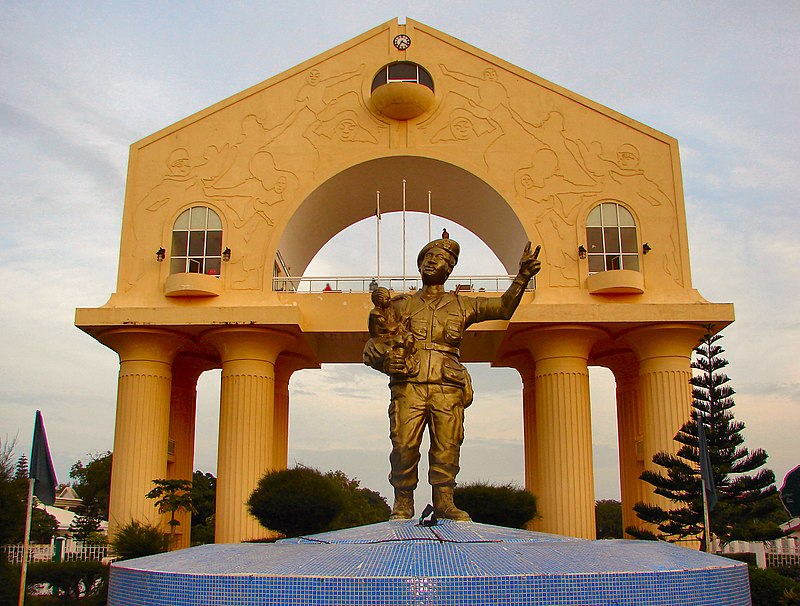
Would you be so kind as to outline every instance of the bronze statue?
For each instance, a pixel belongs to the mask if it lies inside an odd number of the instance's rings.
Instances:
[[[444,284],[457,262],[460,250],[458,243],[451,239],[438,239],[427,244],[419,253],[417,262],[424,287],[412,295],[399,295],[392,298],[386,288],[373,290],[372,297],[375,307],[369,314],[370,339],[364,347],[364,363],[388,375],[391,394],[389,413],[392,448],[390,456],[391,472],[389,478],[396,494],[390,519],[408,519],[414,516],[413,493],[417,485],[421,443],[426,424],[430,432],[429,480],[433,490],[433,501],[436,517],[469,522],[469,515],[455,506],[452,495],[459,466],[460,447],[464,437],[464,409],[471,404],[473,395],[470,377],[460,360],[459,346],[466,330],[472,323],[496,319],[509,319],[518,306],[530,279],[539,272],[542,263],[537,259],[540,247],[533,252],[528,241],[521,258],[519,273],[501,297],[467,297],[444,291]]]

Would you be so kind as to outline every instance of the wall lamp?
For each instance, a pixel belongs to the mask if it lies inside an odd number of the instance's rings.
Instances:
[[[158,263],[163,262],[165,258],[165,250],[162,246],[156,252],[156,259]]]
[[[231,251],[229,247],[227,247],[223,250],[222,255],[222,260],[226,262],[230,261],[231,255]]]
[[[650,245],[648,243],[644,243],[642,247],[642,253],[645,255],[649,253],[652,249]]]
[[[584,245],[581,244],[578,248],[578,254],[580,259],[585,259],[587,255],[587,250]]]

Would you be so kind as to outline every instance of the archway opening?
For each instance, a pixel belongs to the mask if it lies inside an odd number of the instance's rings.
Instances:
[[[434,159],[415,156],[398,156],[368,161],[345,170],[325,181],[310,194],[298,208],[282,233],[278,249],[281,260],[292,276],[304,276],[310,263],[324,245],[345,229],[369,217],[376,217],[379,193],[381,215],[402,210],[404,196],[406,211],[427,213],[429,197],[433,214],[457,223],[474,234],[489,247],[508,273],[515,273],[519,255],[527,239],[522,223],[508,204],[491,186],[465,169]],[[371,235],[369,242],[375,242]]]
[[[289,466],[304,464],[323,470],[340,469],[349,476],[359,478],[363,486],[379,492],[391,503],[392,491],[387,478],[389,449],[387,410],[389,398],[387,377],[361,364],[324,364],[321,370],[306,370],[293,373],[290,386]],[[505,368],[490,368],[488,363],[466,364],[475,384],[476,403],[467,410],[465,443],[462,448],[462,471],[458,477],[459,483],[479,481],[524,484],[521,381],[516,370]],[[376,266],[376,217],[368,217],[344,229],[323,245],[305,270],[305,277],[325,278],[346,275],[374,275]],[[453,276],[483,276],[507,274],[507,270],[490,247],[469,229],[449,218],[434,214],[431,218],[431,238],[439,238],[443,228],[461,245],[461,255]],[[402,271],[402,212],[382,213],[381,230],[381,275],[399,275]],[[417,276],[416,259],[419,250],[428,240],[428,215],[424,212],[408,212],[406,218],[406,269],[410,278]],[[416,499],[417,509],[421,510],[431,499],[427,481],[428,462],[424,453],[420,463],[420,483]],[[428,452],[427,436],[422,446],[422,453]],[[372,252],[363,254],[366,247]]]

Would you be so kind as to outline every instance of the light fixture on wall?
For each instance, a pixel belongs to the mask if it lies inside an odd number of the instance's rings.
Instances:
[[[578,254],[580,259],[585,259],[587,255],[587,250],[584,245],[581,244],[578,248]]]
[[[642,253],[645,255],[649,253],[652,249],[650,245],[648,243],[644,243],[642,247]]]
[[[157,250],[156,255],[156,259],[159,263],[164,261],[165,257],[165,250],[162,246]]]
[[[225,263],[226,262],[230,261],[231,255],[231,251],[229,247],[227,247],[223,250],[222,255],[222,259]]]

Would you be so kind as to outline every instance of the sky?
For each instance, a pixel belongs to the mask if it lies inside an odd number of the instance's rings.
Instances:
[[[5,316],[0,347],[0,441],[16,441],[16,454],[29,453],[35,410],[43,411],[57,474],[66,483],[72,463],[112,449],[118,357],[74,327],[74,308],[103,306],[115,287],[129,144],[394,18],[418,20],[678,139],[680,145],[694,287],[709,301],[734,303],[737,321],[723,332],[737,419],[745,423],[745,446],[765,449],[780,486],[785,474],[800,463],[797,435],[800,428],[800,321],[797,317],[800,255],[798,199],[800,108],[800,5],[796,2],[491,2],[277,2],[21,2],[0,2],[0,178],[5,184],[0,200],[0,294]],[[325,365],[321,370],[297,372],[291,381],[290,462],[340,470],[388,496],[388,393],[385,377],[365,367]],[[515,371],[471,366],[477,396],[467,415],[460,481],[523,482],[520,381]],[[591,369],[596,498],[619,498],[613,380],[608,370]],[[371,274],[372,268],[353,266],[354,242],[373,237],[374,225],[364,221],[341,232],[320,251],[305,275]],[[204,374],[199,385],[196,469],[215,472],[219,371]],[[465,250],[456,273],[493,273],[501,267],[485,244],[445,219],[434,219],[434,232],[446,225]],[[388,214],[381,241],[397,241],[399,220]],[[386,274],[401,261],[387,250],[381,259]],[[415,218],[413,230],[428,230],[424,220]]]

